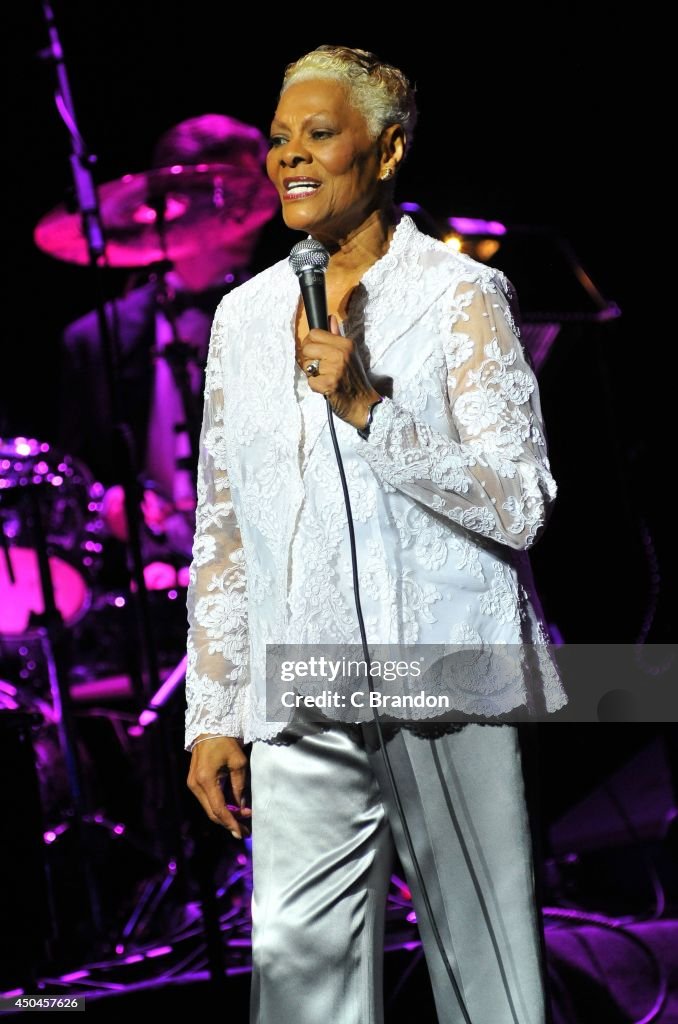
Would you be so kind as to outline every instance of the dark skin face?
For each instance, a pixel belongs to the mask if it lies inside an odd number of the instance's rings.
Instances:
[[[267,161],[267,171],[282,200],[283,216],[288,227],[310,234],[333,247],[365,221],[381,204],[380,173],[394,162],[388,148],[370,137],[364,116],[350,101],[350,97],[343,84],[335,80],[316,79],[297,83],[289,87],[281,98],[271,126],[271,146]],[[287,200],[285,180],[297,176],[311,177],[322,184],[307,197]]]
[[[405,135],[399,123],[387,127],[376,140],[370,135],[364,115],[353,105],[350,94],[342,82],[330,79],[313,79],[292,84],[281,96],[271,127],[271,146],[267,159],[267,171],[280,196],[285,223],[291,228],[311,235],[326,245],[331,257],[326,277],[329,309],[336,308],[369,267],[387,251],[394,229],[393,209],[382,178],[386,172],[394,173],[404,153]],[[297,357],[304,368],[311,359],[320,358],[320,373],[308,378],[311,389],[328,397],[335,413],[354,426],[364,426],[369,405],[379,397],[369,381],[352,339],[340,337],[335,318],[331,320],[330,331],[312,330],[302,338]],[[303,192],[294,191],[289,179],[306,178],[318,186]]]

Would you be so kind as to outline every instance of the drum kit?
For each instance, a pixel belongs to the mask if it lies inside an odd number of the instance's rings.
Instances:
[[[110,536],[102,511],[106,490],[81,460],[49,443],[24,436],[0,439],[0,716],[32,719],[32,739],[39,786],[46,871],[54,883],[55,854],[65,834],[88,823],[107,830],[115,843],[134,832],[96,801],[105,798],[107,783],[95,752],[88,748],[86,720],[106,719],[119,741],[122,761],[139,757],[139,763],[115,768],[132,779],[131,789],[143,789],[143,808],[156,803],[156,795],[143,787],[176,785],[177,780],[159,784],[151,778],[166,771],[156,763],[158,745],[144,752],[142,738],[158,715],[142,712],[147,707],[163,708],[168,700],[152,703],[149,687],[138,680],[144,669],[133,663],[135,638],[127,612],[136,588],[133,575],[124,585],[111,587],[106,572]],[[252,232],[271,216],[277,202],[274,191],[262,188],[243,167],[222,162],[167,167],[125,176],[98,188],[98,203],[105,244],[97,260],[99,267],[154,268],[198,256],[209,241],[227,243]],[[150,611],[161,680],[172,679],[175,688],[184,680],[180,668],[185,647],[185,603],[182,599],[182,575],[168,589],[151,593]],[[35,245],[53,257],[81,266],[92,263],[81,214],[60,205],[41,219],[34,231]],[[127,923],[103,919],[96,878],[86,898],[92,912],[92,936],[126,934],[126,946],[135,935],[131,922],[140,920],[139,907],[126,907]],[[180,803],[178,833],[156,852],[158,861],[175,866],[186,838]],[[137,838],[148,825],[145,809],[139,814]],[[63,930],[63,921],[50,921],[51,936]],[[167,873],[163,870],[157,892],[167,890]],[[89,860],[87,836],[80,853]],[[145,901],[154,903],[145,883]],[[160,804],[165,810],[169,798],[160,796]],[[185,775],[183,758],[176,771]]]
[[[177,165],[124,176],[120,179],[103,185],[98,190],[98,203],[106,238],[102,261],[106,267],[137,268],[196,257],[212,244],[226,244],[233,236],[249,233],[273,213],[278,201],[272,189],[253,188],[252,175],[238,165],[202,163],[195,165]],[[89,254],[80,214],[60,205],[41,219],[34,232],[35,243],[43,251],[62,260],[82,266],[89,264]]]

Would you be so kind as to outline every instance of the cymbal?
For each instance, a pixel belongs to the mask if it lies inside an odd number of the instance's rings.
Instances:
[[[225,164],[175,165],[126,176],[98,187],[98,197],[106,241],[106,264],[112,267],[143,267],[165,259],[173,261],[196,256],[211,244],[228,246],[257,229],[274,215],[279,204],[276,190],[263,175],[255,177],[241,166]],[[88,249],[82,231],[80,212],[70,212],[63,203],[43,217],[35,228],[34,241],[41,250],[61,260],[81,265],[89,264]]]

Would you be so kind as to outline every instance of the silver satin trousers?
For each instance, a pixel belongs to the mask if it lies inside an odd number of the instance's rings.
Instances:
[[[412,896],[440,1024],[545,1024],[544,974],[536,906],[531,840],[516,726],[468,724],[459,731],[438,735],[418,729],[388,727],[387,747],[410,832],[439,931],[469,1015],[463,1015],[430,926],[372,725],[306,724],[288,726],[280,738],[286,742],[254,741],[251,753],[253,890],[252,895],[252,974],[250,1024],[381,1024],[383,1020],[383,952],[385,907],[395,849],[399,855]]]

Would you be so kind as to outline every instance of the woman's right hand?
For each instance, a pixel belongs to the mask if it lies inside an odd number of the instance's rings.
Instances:
[[[250,834],[245,821],[238,821],[227,805],[221,781],[227,773],[234,801],[238,808],[234,813],[243,817],[251,817],[253,811],[247,807],[244,794],[249,760],[238,738],[217,736],[204,739],[194,746],[186,785],[199,801],[210,820],[228,829],[236,839]]]

